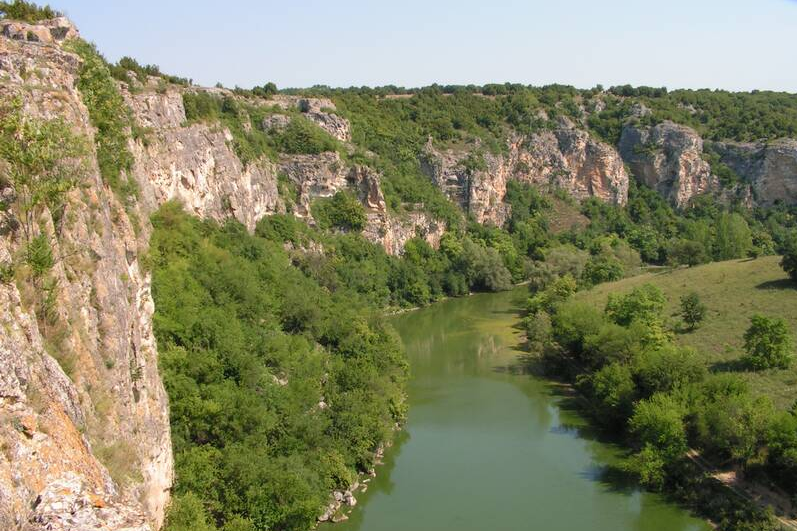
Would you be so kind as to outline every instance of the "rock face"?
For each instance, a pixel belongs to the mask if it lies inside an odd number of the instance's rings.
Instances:
[[[272,98],[272,104],[285,109],[297,108],[310,120],[334,137],[341,141],[346,142],[351,140],[350,124],[346,119],[334,113],[336,107],[333,101],[327,98],[309,98],[293,96],[277,95]]]
[[[473,160],[474,153],[479,153],[478,145],[473,150],[456,151],[450,150],[438,151],[429,139],[421,164],[422,169],[445,194],[481,223],[503,224],[508,215],[507,205],[503,202],[508,181],[512,180],[565,189],[577,198],[597,197],[613,204],[623,204],[627,201],[628,177],[619,154],[610,145],[594,140],[586,132],[566,126],[550,132],[535,134],[527,138],[516,136],[509,139],[506,154],[481,153],[481,163]]]
[[[519,180],[541,185],[552,185],[566,190],[578,199],[593,197],[612,204],[622,205],[627,202],[629,179],[620,156],[612,146],[594,139],[585,131],[568,127],[561,127],[553,131],[537,134],[525,141],[513,141],[510,152],[514,176]]]
[[[712,175],[710,166],[703,158],[703,140],[692,128],[665,121],[653,127],[626,125],[623,129],[619,146],[619,150],[624,160],[629,166],[633,175],[678,206],[684,206],[695,195],[719,190],[719,181]]]
[[[132,214],[145,221],[149,212],[134,204],[125,209],[104,184],[92,156],[79,186],[67,196],[65,213],[56,219],[47,211],[34,221],[32,231],[46,235],[58,260],[51,272],[56,302],[49,317],[39,319],[29,309],[41,292],[27,283],[0,284],[0,318],[3,322],[0,337],[0,476],[0,529],[147,529],[160,527],[172,480],[172,458],[167,399],[159,375],[152,326],[153,304],[150,291],[150,276],[138,261],[149,234],[149,224],[133,225]],[[80,60],[51,41],[0,37],[0,100],[6,103],[20,97],[26,115],[46,119],[61,117],[93,146],[88,114],[74,86]],[[0,236],[0,261],[8,264],[26,243],[19,230],[4,230]],[[36,26],[37,35],[58,27],[58,35],[69,36],[71,29],[57,21]]]
[[[66,17],[60,17],[50,20],[44,21],[38,24],[29,24],[24,22],[14,21],[0,21],[0,35],[10,39],[30,42],[45,43],[59,43],[71,38],[79,37],[79,33],[77,29]]]
[[[285,210],[277,190],[276,165],[266,160],[244,166],[229,146],[232,138],[228,131],[202,124],[183,127],[186,117],[181,94],[174,89],[163,93],[147,90],[138,94],[125,93],[125,98],[137,122],[148,131],[144,140],[132,145],[135,162],[133,173],[139,184],[142,203],[148,211],[152,211],[165,201],[178,198],[188,210],[198,216],[220,220],[233,216],[253,231],[257,220],[268,214]]]
[[[279,172],[288,177],[298,191],[293,213],[312,222],[311,203],[318,198],[330,198],[340,190],[349,189],[355,191],[365,208],[367,220],[363,235],[370,241],[382,245],[389,254],[396,255],[403,253],[405,242],[416,236],[420,236],[435,248],[439,246],[440,239],[445,231],[445,224],[432,219],[427,213],[411,211],[398,216],[389,212],[380,186],[380,176],[368,167],[357,165],[349,168],[335,151],[316,155],[282,155],[279,164]]]
[[[766,206],[771,205],[777,201],[782,201],[787,204],[797,204],[797,139],[782,139],[769,143],[741,143],[719,142],[712,143],[712,149],[720,155],[720,160],[749,182],[752,186],[756,202]]]

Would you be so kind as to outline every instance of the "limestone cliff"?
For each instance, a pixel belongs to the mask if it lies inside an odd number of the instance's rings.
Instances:
[[[745,179],[752,187],[756,202],[767,207],[778,201],[788,204],[797,204],[797,139],[781,139],[768,143],[745,143],[715,142],[711,144],[713,150],[720,155],[720,160]]]
[[[609,145],[594,139],[585,131],[567,126],[525,137],[514,135],[508,139],[505,152],[498,154],[485,152],[476,145],[472,149],[438,150],[429,139],[421,163],[422,169],[445,194],[481,223],[502,224],[507,218],[508,208],[504,201],[508,181],[513,180],[530,183],[546,188],[561,188],[580,199],[595,197],[619,206],[626,202],[628,191],[628,177],[619,154]]]
[[[149,274],[139,260],[150,230],[145,223],[137,224],[135,217],[146,220],[146,212],[137,205],[123,206],[102,181],[94,157],[88,157],[88,167],[77,188],[68,194],[64,213],[56,218],[47,210],[34,220],[32,230],[48,238],[56,259],[51,274],[54,303],[48,316],[34,313],[35,302],[44,296],[40,286],[25,279],[0,285],[0,312],[4,331],[0,338],[0,529],[150,529],[160,526],[172,479],[172,460],[167,400],[159,375],[151,321],[153,310]],[[48,119],[60,117],[90,144],[94,134],[75,82],[81,60],[60,48],[59,41],[77,34],[65,19],[24,30],[25,40],[4,29],[10,38],[0,36],[0,98],[5,103],[20,98],[26,115]],[[26,242],[18,229],[14,231],[13,209],[9,208],[0,240],[0,261],[7,264],[20,254]],[[12,205],[16,191],[8,188],[2,194]]]
[[[703,140],[693,129],[670,122],[664,122],[652,127],[625,125],[619,144],[619,150],[634,176],[645,184],[656,190],[678,206],[685,206],[694,195],[719,190],[719,180],[712,175],[710,165],[703,158]]]

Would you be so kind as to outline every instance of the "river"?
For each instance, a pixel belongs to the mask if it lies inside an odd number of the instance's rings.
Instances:
[[[568,406],[569,399],[548,383],[518,370],[520,332],[512,326],[517,323],[516,309],[526,291],[520,288],[512,292],[476,295],[447,301],[396,317],[393,322],[405,345],[411,365],[412,377],[408,387],[410,410],[405,432],[401,432],[365,493],[357,493],[358,503],[344,523],[324,526],[325,531],[559,531],[589,530],[596,531],[707,531],[709,525],[656,495],[640,491],[612,467],[620,452],[618,447],[596,440],[587,423]]]

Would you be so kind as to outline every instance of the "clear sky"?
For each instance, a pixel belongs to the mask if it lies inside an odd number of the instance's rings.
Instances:
[[[505,81],[537,85],[562,82],[584,88],[625,84],[692,88],[761,89],[797,91],[797,2],[793,0],[398,0],[388,1],[372,0],[48,0],[76,22],[84,37],[95,42],[110,61],[129,54],[143,63],[156,63],[166,72],[191,78],[199,84],[249,87],[271,81],[282,87],[377,85],[421,86],[431,84],[480,84]]]

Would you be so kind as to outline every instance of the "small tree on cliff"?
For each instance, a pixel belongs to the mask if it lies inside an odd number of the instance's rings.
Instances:
[[[21,226],[26,242],[30,242],[35,233],[34,226],[38,217],[45,208],[49,210],[57,226],[66,204],[66,194],[75,188],[85,169],[82,159],[86,152],[86,145],[83,139],[74,134],[63,120],[40,120],[23,115],[21,100],[16,99],[9,105],[0,106],[0,185],[8,185],[14,190],[16,217]]]

